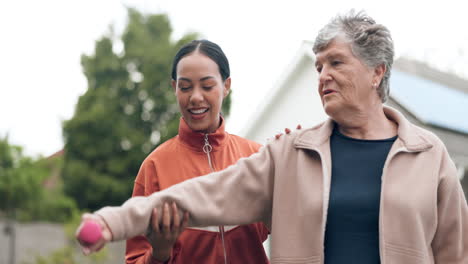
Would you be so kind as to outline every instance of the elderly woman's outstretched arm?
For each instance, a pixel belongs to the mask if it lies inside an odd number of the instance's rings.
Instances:
[[[274,173],[274,160],[270,145],[266,145],[257,153],[247,158],[240,159],[236,164],[229,167],[224,170],[188,180],[164,190],[153,194],[147,197],[134,197],[126,201],[122,206],[102,208],[93,215],[100,217],[105,223],[104,227],[109,229],[112,234],[110,240],[114,241],[127,239],[148,232],[152,209],[157,208],[159,212],[164,202],[175,201],[180,211],[187,211],[190,215],[189,226],[238,225],[262,221],[270,227]]]

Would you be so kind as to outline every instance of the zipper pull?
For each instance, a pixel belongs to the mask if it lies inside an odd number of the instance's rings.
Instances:
[[[203,147],[203,151],[207,154],[208,154],[212,151],[212,147],[209,142],[208,138],[208,134],[205,134],[205,143]]]
[[[204,140],[205,142],[203,148],[204,153],[207,155],[209,165],[211,172],[214,172],[215,171],[212,165],[211,157],[210,154],[212,150],[212,147],[209,142],[208,138],[208,134],[205,134]],[[227,257],[225,241],[224,234],[224,226],[219,226],[219,230],[221,235],[221,239],[223,251],[224,261],[225,264],[228,264]]]

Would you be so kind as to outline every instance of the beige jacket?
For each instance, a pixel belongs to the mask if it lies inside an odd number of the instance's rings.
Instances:
[[[271,231],[271,263],[324,263],[324,234],[329,196],[331,171],[330,136],[335,122],[329,120],[315,127],[291,134],[268,144],[251,157],[242,159],[225,170],[189,180],[147,197],[136,197],[129,200],[121,207],[106,207],[97,212],[107,223],[112,231],[114,240],[121,240],[147,232],[151,209],[161,206],[163,200],[175,200],[181,208],[190,211],[191,226],[227,225],[242,224],[264,221]],[[381,264],[468,264],[468,208],[455,168],[443,143],[431,133],[413,125],[394,109],[385,107],[385,114],[398,124],[398,137],[390,151],[383,169],[379,227]]]

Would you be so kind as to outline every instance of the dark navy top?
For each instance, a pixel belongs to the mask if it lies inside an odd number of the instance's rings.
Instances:
[[[379,215],[382,171],[389,151],[397,136],[389,139],[379,140],[365,140],[350,138],[340,133],[336,126],[331,137],[331,149],[332,171],[330,196],[325,234],[325,264],[380,264],[379,243]]]

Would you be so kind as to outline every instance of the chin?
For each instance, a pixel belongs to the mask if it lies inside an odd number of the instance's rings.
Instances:
[[[328,104],[324,104],[323,107],[324,110],[327,115],[329,115],[335,111],[336,109],[337,108],[332,105]]]
[[[324,106],[324,110],[327,115],[331,118],[334,119],[335,116],[340,112],[340,108],[336,105],[330,104],[325,104]]]
[[[194,131],[201,132],[206,131],[208,129],[207,126],[201,125],[202,124],[198,124],[191,122],[188,124],[190,128]]]
[[[205,132],[209,130],[210,126],[209,122],[208,122],[205,120],[201,121],[197,120],[195,121],[191,120],[188,124],[191,129],[195,131],[204,133]]]

